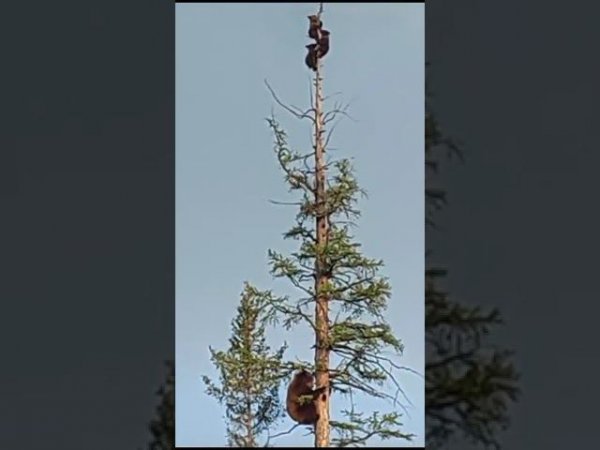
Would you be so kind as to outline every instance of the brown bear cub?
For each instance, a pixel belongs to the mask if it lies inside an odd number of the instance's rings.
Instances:
[[[308,67],[314,71],[318,70],[317,69],[317,52],[316,50],[317,44],[310,44],[305,46],[308,50],[308,52],[305,59],[305,62]]]
[[[317,41],[320,39],[320,31],[322,27],[322,22],[317,15],[309,15],[308,18],[310,23],[309,25],[308,36],[313,39]]]
[[[287,412],[292,419],[300,424],[309,425],[315,424],[319,418],[316,410],[315,400],[325,389],[325,387],[314,390],[314,377],[308,370],[303,370],[295,374],[288,388],[286,403],[287,405]],[[301,397],[310,396],[305,402]]]
[[[321,30],[321,38],[318,42],[318,48],[319,53],[318,55],[320,59],[322,57],[329,52],[329,40],[330,32],[327,30],[322,29],[324,30]]]
[[[328,53],[330,44],[330,33],[328,30],[322,29],[323,23],[317,15],[309,15],[308,18],[310,23],[309,25],[308,36],[316,41],[314,42],[316,43],[307,45],[308,52],[305,58],[306,65],[313,71],[317,71],[318,65],[318,60]]]

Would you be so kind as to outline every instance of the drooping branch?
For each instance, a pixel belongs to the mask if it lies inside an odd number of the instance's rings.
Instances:
[[[284,103],[279,99],[275,92],[271,87],[267,80],[265,78],[264,82],[271,94],[273,98],[277,103],[279,105],[287,111],[294,116],[299,119],[304,119],[306,118],[310,120],[315,124],[315,117],[310,115],[311,112],[315,112],[315,108],[310,108],[304,111],[300,109]]]

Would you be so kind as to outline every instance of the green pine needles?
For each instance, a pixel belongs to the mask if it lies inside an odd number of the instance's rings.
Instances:
[[[227,351],[218,351],[210,348],[211,360],[219,371],[220,387],[206,376],[202,376],[207,389],[207,393],[215,398],[226,407],[227,431],[228,444],[232,447],[259,447],[258,440],[281,415],[282,411],[278,393],[280,385],[287,373],[282,370],[282,357],[285,350],[285,345],[273,352],[265,342],[265,326],[271,318],[265,306],[269,295],[245,283],[237,313],[232,323],[232,333]]]
[[[351,231],[360,215],[357,205],[359,196],[365,196],[354,175],[352,165],[347,158],[327,162],[328,179],[324,201],[317,202],[315,171],[308,163],[315,153],[302,154],[290,149],[286,134],[274,117],[266,119],[274,137],[274,150],[290,191],[299,193],[298,210],[293,227],[283,237],[299,241],[298,250],[287,256],[272,250],[268,252],[271,273],[274,277],[287,279],[300,293],[298,298],[270,296],[270,305],[275,316],[286,329],[303,322],[314,333],[317,327],[313,317],[316,299],[320,296],[327,296],[329,308],[329,333],[323,345],[330,353],[333,363],[329,370],[333,392],[332,403],[337,401],[335,393],[348,395],[352,404],[350,410],[341,410],[341,417],[330,422],[331,429],[338,435],[330,441],[333,446],[365,445],[370,437],[405,439],[411,439],[412,435],[401,431],[400,413],[396,412],[385,414],[375,413],[368,417],[354,411],[353,395],[357,393],[390,401],[392,406],[398,407],[398,393],[402,391],[395,372],[402,368],[393,360],[402,353],[403,345],[393,332],[384,315],[391,295],[391,287],[387,278],[377,274],[384,265],[383,261],[364,256]],[[328,239],[323,243],[317,243],[315,224],[318,216],[326,216],[329,227]],[[315,264],[318,259],[322,260],[327,281],[315,289]],[[393,387],[392,392],[384,387],[387,382]],[[302,361],[302,365],[310,367],[312,362]]]

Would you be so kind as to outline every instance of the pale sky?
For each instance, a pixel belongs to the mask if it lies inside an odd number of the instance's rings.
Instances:
[[[283,100],[299,107],[309,105],[310,72],[304,65],[308,13],[314,13],[319,4],[178,4],[176,11],[176,446],[226,446],[224,411],[213,398],[205,395],[202,374],[215,378],[216,372],[209,359],[208,345],[225,350],[244,281],[280,294],[295,294],[293,289],[281,281],[274,282],[268,272],[267,249],[289,252],[295,243],[282,241],[282,235],[293,223],[295,208],[270,204],[269,200],[291,201],[273,152],[273,138],[265,120],[272,108],[295,148],[309,148],[311,131],[309,122],[300,122],[276,106],[263,83],[265,77]],[[386,264],[380,274],[389,277],[392,289],[387,318],[406,348],[398,363],[424,373],[424,142],[424,4],[326,4],[322,21],[331,33],[331,50],[323,61],[324,95],[342,92],[336,99],[351,103],[349,112],[356,121],[344,120],[338,125],[331,143],[332,155],[352,158],[358,180],[370,196],[359,203],[362,214],[356,234],[366,256],[383,259]],[[422,446],[424,441],[424,382],[420,376],[402,371],[399,379],[412,404],[403,418],[404,431],[418,435],[412,443],[371,440],[369,445]],[[312,359],[307,329],[299,326],[292,333],[269,329],[269,342],[276,348],[285,338],[290,346],[286,357]],[[299,428],[293,434],[277,439],[273,445],[312,446],[312,438]],[[385,412],[395,409],[391,403],[361,399],[356,406],[367,411],[375,408]],[[286,417],[272,432],[288,430],[293,423]],[[332,398],[333,415],[341,405]]]

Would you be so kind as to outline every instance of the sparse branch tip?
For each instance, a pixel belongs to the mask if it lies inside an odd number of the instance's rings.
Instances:
[[[273,98],[277,103],[279,105],[294,116],[299,119],[308,118],[311,122],[315,123],[315,118],[309,114],[315,110],[312,107],[305,111],[303,111],[299,108],[295,107],[292,105],[287,105],[282,102],[277,96],[272,88],[269,84],[265,78],[264,82],[271,94]]]

